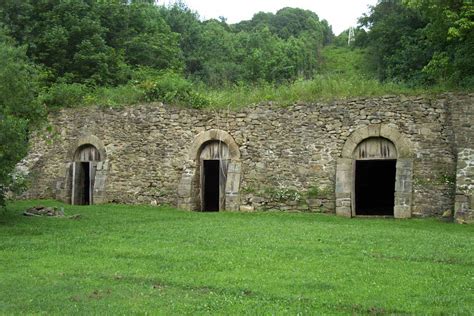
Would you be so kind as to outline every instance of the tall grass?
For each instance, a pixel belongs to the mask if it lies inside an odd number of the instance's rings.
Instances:
[[[159,101],[193,107],[227,108],[236,109],[263,102],[272,101],[283,106],[299,102],[314,102],[357,97],[373,97],[385,95],[411,95],[427,93],[436,93],[454,89],[451,87],[413,87],[402,83],[378,81],[370,70],[363,51],[337,47],[326,47],[322,52],[322,58],[323,62],[318,74],[309,80],[301,79],[291,82],[279,84],[265,82],[237,84],[211,88],[201,83],[193,83],[177,74],[164,73],[146,77],[143,81],[137,80],[132,83],[117,87],[97,87],[93,88],[78,84],[67,85],[59,84],[50,88],[44,96],[44,102],[54,108],[96,105],[100,106],[113,107],[128,105],[152,101]]]
[[[144,94],[143,89],[135,85],[130,84],[116,87],[99,87],[95,89],[90,93],[84,96],[84,105],[97,105],[107,107],[113,107],[131,105],[142,102],[144,99]]]
[[[356,97],[369,97],[380,96],[389,94],[393,95],[402,94],[411,95],[438,91],[435,89],[428,90],[423,88],[414,88],[395,83],[380,83],[379,81],[359,75],[348,77],[342,74],[330,74],[326,75],[317,75],[313,80],[299,80],[289,84],[280,85],[268,84],[263,84],[252,86],[236,86],[201,92],[206,94],[210,100],[213,107],[225,107],[238,108],[266,101],[273,101],[281,105],[288,105],[297,102],[313,102]]]
[[[210,104],[198,107],[223,108],[230,107],[232,110],[264,102],[272,101],[283,106],[299,102],[309,102],[328,101],[356,97],[373,97],[385,95],[412,95],[416,94],[442,92],[443,88],[416,88],[396,83],[381,83],[377,80],[360,75],[354,75],[349,77],[344,74],[321,74],[310,80],[298,80],[292,83],[282,84],[263,83],[252,85],[236,85],[219,88],[209,88],[202,85],[195,87],[196,92]],[[146,91],[140,85],[126,85],[117,87],[100,87],[93,89],[85,89],[72,91],[68,90],[57,93],[51,100],[52,108],[91,106],[118,107],[147,102]],[[192,108],[195,104],[181,104]],[[169,101],[157,99],[166,103],[174,103]]]

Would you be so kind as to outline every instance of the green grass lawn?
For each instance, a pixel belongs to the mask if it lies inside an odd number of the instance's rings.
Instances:
[[[394,220],[390,219],[348,219],[327,215],[296,213],[210,213],[186,212],[164,207],[111,205],[86,207],[62,205],[56,202],[23,201],[10,204],[8,210],[0,215],[0,314],[106,314],[150,313],[155,314],[279,314],[283,313],[396,314],[474,314],[474,227],[443,223],[435,219]],[[64,206],[67,215],[82,214],[81,219],[25,217],[20,214],[26,207],[38,204]]]

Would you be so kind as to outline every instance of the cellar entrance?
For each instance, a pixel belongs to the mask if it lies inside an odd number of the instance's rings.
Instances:
[[[220,165],[219,160],[203,160],[203,186],[203,211],[214,212],[219,210],[220,193],[219,195],[220,188],[219,177],[220,169]]]
[[[100,155],[97,149],[92,145],[88,144],[78,148],[73,159],[75,160],[72,164],[71,204],[76,205],[89,205],[93,204],[93,196],[96,173],[98,161],[100,160]]]
[[[229,156],[228,146],[224,143],[220,141],[212,141],[204,144],[200,154],[200,193],[201,197],[200,202],[200,211],[216,212],[225,209],[225,189],[226,185]]]
[[[355,207],[356,215],[361,215],[394,216],[394,202],[396,166],[396,160],[357,160],[355,168]]]
[[[354,194],[355,192],[355,215],[359,215],[394,216],[394,209],[397,151],[394,145],[390,140],[380,137],[373,137],[366,139],[359,144],[354,151],[355,167]]]
[[[240,191],[241,165],[239,148],[232,136],[221,130],[212,129],[200,133],[196,136],[192,144],[189,152],[188,161],[184,166],[182,175],[178,189],[178,207],[186,210],[205,211],[214,211],[239,210],[240,206]]]
[[[413,155],[412,150],[413,146],[408,139],[401,134],[392,124],[373,124],[354,131],[345,142],[340,157],[337,161],[335,194],[336,192],[336,215],[351,217],[359,215],[385,215],[397,218],[407,218],[411,217],[413,197]]]
[[[92,200],[92,196],[91,195],[92,191],[91,184],[91,167],[90,162],[81,162],[75,165],[78,170],[75,170],[75,203],[73,204],[80,205],[90,205]]]

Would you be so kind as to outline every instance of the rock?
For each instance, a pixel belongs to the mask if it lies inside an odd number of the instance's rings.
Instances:
[[[23,212],[23,215],[28,216],[44,216],[63,217],[64,215],[64,209],[62,208],[59,210],[55,207],[33,206],[35,207],[30,208]]]
[[[442,215],[443,218],[451,218],[453,215],[451,210],[446,210]]]
[[[307,202],[308,205],[313,208],[314,207],[318,207],[322,206],[322,200],[318,199],[308,199]]]
[[[22,215],[27,216],[39,216],[39,215],[26,211],[22,213],[24,214]]]
[[[255,210],[253,206],[249,205],[241,205],[240,207],[240,211],[245,212],[253,212]]]

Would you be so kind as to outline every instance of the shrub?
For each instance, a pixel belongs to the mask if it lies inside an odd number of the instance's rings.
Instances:
[[[144,100],[144,93],[142,89],[135,85],[129,84],[115,87],[99,87],[95,88],[92,92],[84,97],[84,105],[96,105],[104,107],[117,107],[129,105],[138,103]]]
[[[192,83],[178,74],[169,72],[162,74],[158,77],[152,80],[147,80],[141,83],[140,87],[144,90],[145,100],[149,102],[154,101],[161,101],[166,103],[170,103],[184,105],[189,105],[195,108],[201,108],[209,105],[210,103],[208,99],[196,91]]]
[[[64,107],[74,107],[82,105],[84,101],[84,97],[90,92],[90,88],[85,85],[76,83],[69,84],[63,83],[58,83],[52,85],[49,89],[42,94],[41,99],[46,106],[51,109],[58,109]]]

